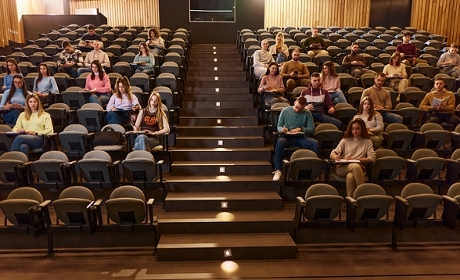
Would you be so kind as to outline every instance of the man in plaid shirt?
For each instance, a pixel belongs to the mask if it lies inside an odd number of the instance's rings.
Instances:
[[[58,72],[62,72],[66,73],[75,78],[77,78],[77,68],[83,66],[83,57],[81,51],[74,49],[69,41],[64,41],[62,45],[64,50],[60,53],[59,59],[57,63],[58,68]]]

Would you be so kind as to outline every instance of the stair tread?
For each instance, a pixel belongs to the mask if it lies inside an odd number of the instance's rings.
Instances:
[[[235,139],[239,140],[252,139],[257,139],[264,138],[261,136],[177,136],[176,139],[202,139],[211,140],[215,139],[222,140],[220,139],[226,140],[230,140]]]
[[[261,247],[284,246],[296,247],[296,245],[288,233],[247,233],[243,234],[227,234],[223,235],[213,234],[184,234],[180,235],[170,234],[163,234],[157,248],[158,250],[170,248],[204,247],[220,247],[225,246],[234,247],[243,247],[254,246]]]
[[[267,161],[175,161],[171,164],[174,166],[192,165],[197,166],[219,165],[224,166],[236,166],[234,165],[242,166],[263,165],[270,165],[271,167],[271,163]]]
[[[198,199],[203,200],[255,200],[278,199],[282,199],[281,198],[278,193],[273,191],[259,192],[260,191],[256,192],[171,192],[167,194],[166,200],[194,200]]]
[[[250,222],[269,222],[278,221],[293,222],[293,213],[291,208],[291,211],[281,210],[266,210],[238,211],[228,212],[204,211],[182,212],[165,212],[157,214],[157,220],[161,228],[161,224],[170,223],[208,223],[212,222],[225,223]]]
[[[165,178],[169,183],[176,182],[185,182],[189,183],[194,182],[220,182],[218,183],[227,182],[255,182],[268,181],[272,181],[273,175],[269,174],[265,175],[234,175],[220,176],[216,177],[215,175],[210,175],[188,176],[176,176],[178,175],[170,176],[165,173]]]

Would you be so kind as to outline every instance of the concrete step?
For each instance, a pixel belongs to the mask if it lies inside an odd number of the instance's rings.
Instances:
[[[165,201],[165,211],[168,212],[191,211],[250,211],[273,210],[281,210],[283,206],[281,198],[277,192],[185,192],[169,192]]]
[[[197,108],[180,108],[180,114],[181,118],[184,117],[223,117],[221,118],[228,117],[238,117],[257,116],[258,112],[258,108],[253,108],[251,109],[247,108],[237,109],[239,110],[222,108],[207,109],[205,110]]]
[[[214,109],[218,108],[231,109],[247,108],[249,109],[254,108],[254,105],[252,101],[248,101],[244,102],[240,101],[182,101],[182,108],[198,108],[207,109],[209,108]]]
[[[216,116],[212,117],[212,116],[208,117],[204,116],[205,117],[181,117],[179,125],[184,126],[213,126],[217,125],[228,126],[240,126],[249,125],[254,126],[258,125],[258,120],[257,116],[239,116],[227,117],[223,116],[223,117]]]
[[[268,161],[255,161],[253,160],[237,161],[180,161],[175,160],[171,166],[172,175],[244,175],[248,175],[269,174],[272,169],[272,164]]]
[[[206,52],[220,51],[225,52],[234,52],[238,53],[238,50],[235,44],[194,44],[192,48],[192,54]]]
[[[190,61],[195,65],[202,65],[199,63],[204,62],[210,62],[214,63],[216,62],[223,63],[221,62],[230,63],[237,63],[241,65],[241,58],[240,54],[236,53],[226,52],[228,53],[222,52],[214,52],[217,53],[211,52],[206,52],[208,53],[194,54],[194,55],[190,57]]]
[[[176,136],[264,136],[264,128],[261,126],[216,126],[212,127],[208,126],[196,126],[192,127],[186,126],[176,126]]]
[[[264,137],[248,137],[244,136],[240,137],[201,137],[177,137],[175,145],[176,148],[251,148],[251,147],[255,148],[264,147]]]
[[[167,180],[168,190],[172,192],[191,192],[195,191],[200,192],[219,192],[244,191],[248,192],[255,191],[273,191],[280,192],[280,182],[272,181],[272,174],[270,173],[258,175],[236,175],[214,176],[210,175],[198,176],[177,176],[169,173],[164,175],[166,180]]]
[[[240,88],[244,87],[248,88],[249,86],[249,82],[243,80],[241,81],[187,81],[186,84],[187,87],[193,87],[212,88]]]
[[[206,71],[208,74],[217,71],[218,73],[223,72],[238,72],[238,73],[246,75],[244,71],[243,65],[241,62],[239,65],[235,64],[231,65],[223,65],[219,63],[218,64],[216,63],[217,64],[203,65],[198,65],[192,64],[194,65],[189,65],[187,76],[191,73],[195,73],[197,71]]]
[[[246,82],[246,77],[242,75],[235,76],[233,75],[221,75],[218,73],[212,73],[212,75],[204,76],[199,76],[195,75],[190,77],[191,76],[187,76],[187,82],[212,82],[216,81],[223,82]]]
[[[230,212],[221,210],[216,212],[209,211],[177,212],[167,212],[159,213],[157,216],[159,230],[161,234],[217,234],[226,233],[230,234],[237,233],[278,233],[291,232],[293,229],[293,221],[294,211],[279,210],[259,211],[236,211]]]
[[[171,149],[173,161],[215,161],[217,158],[221,161],[244,161],[250,159],[254,161],[271,161],[272,147],[254,148],[236,148],[228,149],[224,148],[214,149],[183,149],[172,147]]]
[[[181,97],[183,102],[188,101],[192,101],[199,102],[197,101],[208,102],[212,101],[214,102],[218,102],[216,101],[223,102],[234,101],[249,102],[249,103],[253,102],[254,97],[250,94],[224,94],[217,93],[213,94],[185,94]]]
[[[213,67],[209,70],[200,69],[196,69],[192,71],[187,72],[187,80],[193,80],[194,77],[201,77],[205,76],[213,77],[217,75],[220,76],[232,76],[241,78],[246,79],[246,73],[240,70],[242,70],[243,69],[231,70],[230,70],[225,67]]]
[[[201,86],[187,87],[185,91],[185,94],[214,94],[218,92],[218,93],[223,94],[246,94],[246,95],[250,93],[249,86],[245,85],[240,86],[236,87],[221,87],[221,85],[217,84],[217,85],[210,86],[212,85],[205,86]]]
[[[162,235],[157,248],[157,261],[185,261],[208,260],[216,260],[220,261],[229,260],[268,259],[292,259],[296,258],[297,247],[288,233],[281,233],[277,234],[246,234],[212,235]]]

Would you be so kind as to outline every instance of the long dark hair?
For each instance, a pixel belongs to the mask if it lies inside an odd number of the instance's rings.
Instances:
[[[328,75],[333,77],[337,77],[339,76],[336,71],[334,63],[332,61],[328,61],[323,64],[323,68],[325,65],[328,69]],[[321,74],[323,74],[322,72],[321,70]]]
[[[124,77],[120,77],[116,80],[116,84],[114,92],[115,92],[116,98],[122,99],[122,95],[118,88],[120,83],[126,88],[126,93],[129,101],[132,102],[132,92],[129,80],[126,76],[122,76]]]
[[[5,66],[6,64],[6,69],[8,76],[9,74],[10,76],[11,72],[8,66],[8,62],[13,63],[11,64],[15,65],[17,75],[21,73],[17,62],[14,58],[8,58],[6,61]]]
[[[362,114],[363,112],[363,106],[365,101],[368,101],[370,105],[370,108],[368,114],[369,114],[368,121],[371,121],[373,117],[374,119],[375,114],[374,105],[372,99],[367,96],[366,97],[365,96],[359,106],[358,115]]]
[[[356,123],[360,125],[361,127],[361,138],[365,138],[370,139],[369,133],[368,132],[364,121],[360,118],[356,118],[349,123],[347,128],[344,134],[343,138],[353,138],[352,129],[352,125]]]
[[[27,86],[22,75],[15,75],[13,78],[13,82],[7,98],[7,102],[10,102],[15,93],[16,89],[17,89],[15,84],[14,83],[14,79],[18,79],[22,80],[23,84],[22,88],[21,88],[23,92],[24,98],[27,98],[28,92]]]
[[[38,77],[35,81],[35,87],[37,87],[37,86],[43,78],[43,76],[41,72],[40,71],[40,67],[44,66],[46,69],[46,75],[49,76],[50,76],[49,70],[48,66],[44,63],[40,63],[39,66],[38,73]]]
[[[141,51],[140,50],[140,46],[143,46],[145,50],[146,54],[146,56],[149,56],[150,52],[150,50],[146,42],[141,42],[139,45],[139,54],[140,56],[143,55]]]
[[[270,73],[270,68],[272,65],[276,65],[277,66],[277,70],[275,76],[277,76],[281,73],[279,73],[279,68],[277,63],[275,62],[271,62],[268,66],[265,75],[269,75]]]
[[[102,81],[104,76],[104,72],[101,64],[99,60],[94,60],[91,64],[91,65],[95,64],[97,66],[98,70],[98,75],[100,80]],[[94,80],[95,76],[95,74],[92,70],[91,76],[91,80]]]

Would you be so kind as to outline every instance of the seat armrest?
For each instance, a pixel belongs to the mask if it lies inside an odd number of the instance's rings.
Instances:
[[[409,204],[408,201],[400,196],[394,196],[395,202],[395,208],[394,219],[395,227],[401,230],[403,230],[405,226],[407,213],[409,208]]]
[[[295,231],[298,231],[303,218],[303,213],[306,206],[306,204],[305,200],[301,197],[300,196],[296,198],[296,204],[294,220],[294,227]]]
[[[350,231],[354,232],[355,231],[356,221],[356,209],[358,206],[358,204],[356,200],[349,196],[347,196],[345,200],[346,200],[346,217],[347,227]]]
[[[444,195],[443,194],[443,198],[444,206],[442,215],[443,225],[452,230],[455,230],[458,218],[459,206],[459,204],[457,200],[448,196]]]

